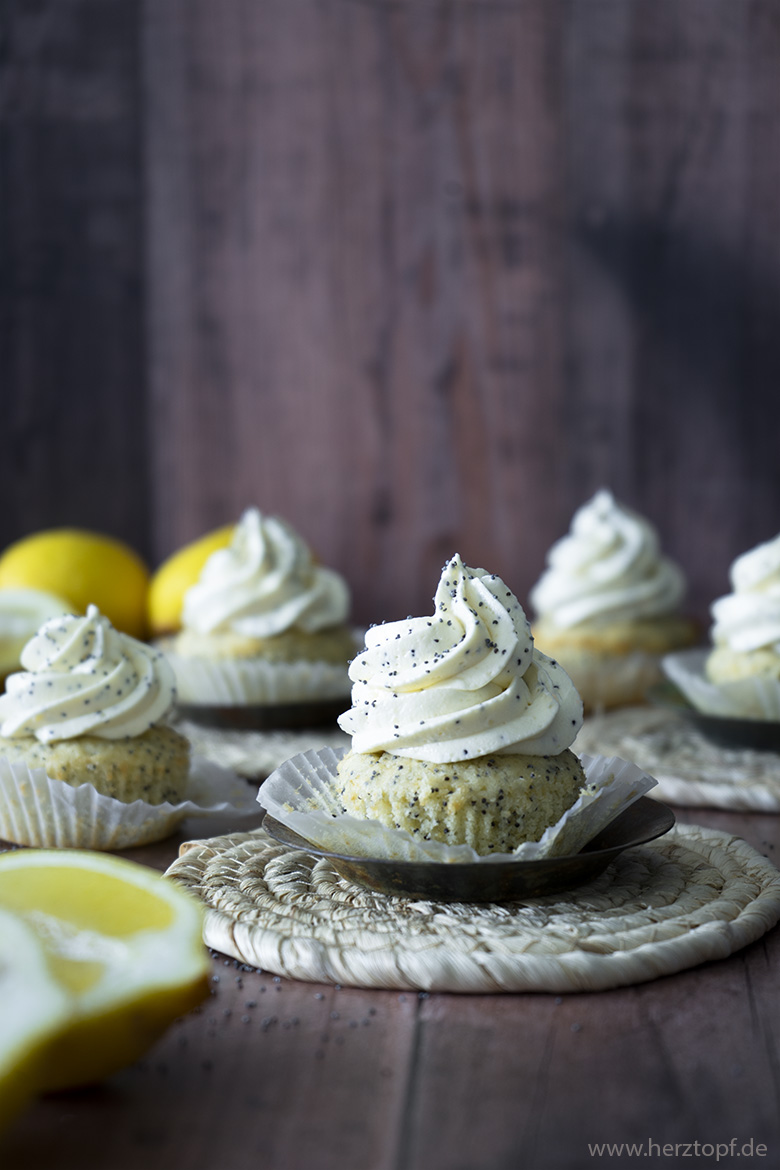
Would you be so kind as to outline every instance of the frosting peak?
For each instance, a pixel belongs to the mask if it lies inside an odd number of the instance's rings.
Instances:
[[[729,572],[733,592],[715,601],[711,608],[713,620],[712,639],[717,646],[727,646],[738,652],[749,652],[760,649],[773,649],[780,655],[780,534],[772,540],[759,545],[735,560]]]
[[[372,627],[365,636],[366,649],[353,660],[348,673],[353,681],[352,707],[337,720],[344,731],[352,735],[352,749],[357,752],[384,752],[432,762],[450,762],[488,754],[558,754],[572,743],[582,722],[582,703],[567,673],[556,663],[536,650],[522,606],[500,577],[465,566],[457,554],[444,567],[434,600],[436,609],[432,618],[413,618]]]
[[[66,615],[46,621],[20,654],[24,671],[10,675],[6,683],[6,693],[0,697],[0,737],[33,736],[43,743],[88,735],[111,739],[140,735],[163,718],[175,699],[174,675],[162,653],[116,630],[94,605],[90,605],[85,616]]]
[[[197,583],[184,596],[182,625],[203,634],[229,630],[250,637],[267,638],[293,628],[313,632],[344,623],[349,607],[349,590],[340,575],[315,563],[309,549],[297,533],[282,519],[262,515],[256,508],[249,508],[242,516],[229,547],[214,552],[207,562]]]
[[[685,591],[684,577],[679,567],[660,553],[658,534],[647,520],[617,502],[609,491],[602,489],[574,514],[569,533],[553,545],[548,554],[548,566],[529,595],[538,617],[550,619],[557,627],[567,628],[591,621],[631,621],[670,615],[676,611]]]

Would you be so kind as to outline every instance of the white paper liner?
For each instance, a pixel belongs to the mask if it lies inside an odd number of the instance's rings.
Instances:
[[[656,784],[654,779],[629,762],[615,757],[581,757],[588,786],[556,824],[548,828],[538,842],[525,842],[510,853],[494,853],[482,856],[468,845],[452,846],[433,841],[422,841],[405,830],[386,827],[377,821],[360,819],[343,813],[337,786],[336,767],[345,749],[322,748],[297,755],[281,764],[261,786],[256,798],[272,816],[311,843],[343,855],[411,861],[432,861],[452,863],[487,863],[510,860],[535,860],[540,858],[575,854],[617,815]]]
[[[705,663],[710,651],[705,648],[671,654],[664,657],[662,665],[667,676],[696,708],[705,714],[728,718],[741,718],[780,721],[780,680],[757,677],[743,679],[728,683],[715,684],[708,680],[704,672]]]
[[[170,643],[163,640],[158,643],[174,669],[179,702],[223,706],[259,704],[275,704],[344,697],[346,710],[350,702],[350,683],[346,665],[301,660],[293,662],[270,662],[260,659],[243,659],[215,660],[182,656],[175,653]]]
[[[607,661],[605,656],[597,654],[576,653],[568,660],[566,653],[559,653],[558,660],[570,676],[587,710],[599,710],[640,701],[651,687],[663,678],[661,666],[662,655],[637,650],[621,654],[614,653]]]
[[[43,768],[30,768],[22,762],[12,762],[0,755],[0,838],[21,845],[47,848],[58,847],[112,850],[149,843],[169,836],[185,817],[224,815],[237,816],[257,814],[255,790],[232,772],[198,756],[192,758],[184,802],[152,805],[142,800],[127,803],[99,793],[89,782],[76,787],[48,776]]]

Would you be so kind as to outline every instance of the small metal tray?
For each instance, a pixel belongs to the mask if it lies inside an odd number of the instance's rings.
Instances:
[[[682,717],[698,730],[706,739],[720,747],[735,749],[780,752],[780,722],[776,721],[726,717],[704,713],[692,705],[685,695],[671,681],[653,686],[647,693],[647,700],[655,706],[668,709]]]
[[[295,703],[256,705],[216,705],[181,703],[177,704],[177,713],[181,718],[204,726],[226,730],[261,731],[300,729],[335,726],[337,717],[350,707],[349,695],[338,699],[308,700]]]
[[[345,878],[379,893],[442,902],[500,903],[563,893],[582,885],[599,875],[613,859],[626,849],[652,840],[668,832],[675,823],[675,815],[667,806],[647,797],[640,797],[602,830],[576,855],[527,861],[516,860],[476,863],[413,862],[341,855],[309,843],[267,813],[262,826],[275,840],[313,855],[329,858],[336,870]]]

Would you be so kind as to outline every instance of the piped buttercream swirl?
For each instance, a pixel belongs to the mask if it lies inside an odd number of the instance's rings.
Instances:
[[[340,574],[316,564],[308,547],[289,524],[279,518],[264,516],[255,508],[249,508],[242,516],[229,547],[214,552],[207,562],[197,583],[185,593],[182,618],[183,627],[202,633],[232,631],[249,637],[268,638],[291,629],[313,632],[341,624],[346,620],[349,608],[349,591]]]
[[[749,652],[761,649],[772,649],[780,655],[780,534],[774,539],[759,545],[735,560],[729,574],[733,592],[715,601],[711,607],[713,622],[711,634],[713,643],[718,646],[726,646],[737,652]]]
[[[164,717],[175,699],[174,673],[161,652],[116,630],[91,604],[85,616],[66,615],[46,621],[20,654],[23,671],[8,676],[5,695],[0,696],[0,737],[33,736],[44,743],[87,735],[111,739],[140,735]]]
[[[617,502],[609,491],[601,490],[575,513],[568,534],[553,545],[547,556],[548,567],[530,593],[530,600],[538,617],[548,619],[561,629],[596,621],[630,621],[667,616],[676,612],[685,593],[685,580],[680,568],[660,553],[658,534],[647,520]]]
[[[341,728],[352,736],[352,750],[358,752],[384,752],[432,762],[450,762],[490,754],[558,754],[572,743],[582,722],[582,703],[568,675],[558,664],[536,650],[522,606],[500,577],[465,566],[457,554],[445,565],[435,596],[435,612],[431,618],[410,618],[369,628],[365,640],[365,650],[354,659],[348,671],[353,682],[351,709],[338,718]]]

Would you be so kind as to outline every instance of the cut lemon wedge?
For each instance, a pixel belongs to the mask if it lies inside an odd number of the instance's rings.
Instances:
[[[202,914],[200,905],[172,881],[141,865],[105,854],[62,850],[22,850],[0,855],[0,910],[14,916],[35,938],[44,955],[47,976],[69,1007],[66,1019],[46,1045],[45,1058],[36,1071],[37,1088],[43,1091],[93,1083],[140,1057],[174,1019],[194,1007],[207,993],[208,956],[202,941]],[[36,1000],[43,1004],[47,991],[27,999],[27,1015],[34,1014]]]
[[[50,973],[43,947],[34,930],[13,914],[0,910],[0,1130],[36,1091],[46,1050],[52,1036],[65,1026],[71,1015],[71,998]]]

